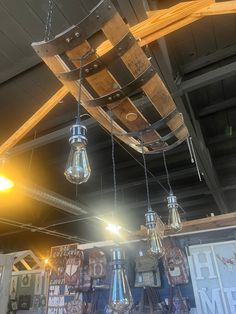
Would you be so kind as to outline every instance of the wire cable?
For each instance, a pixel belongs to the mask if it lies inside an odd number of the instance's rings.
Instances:
[[[48,10],[46,22],[45,29],[45,41],[49,41],[51,36],[52,21],[53,11],[55,3],[54,0],[49,0],[48,5]]]
[[[173,193],[172,188],[170,182],[169,173],[166,161],[165,153],[163,150],[163,157],[164,165],[166,173],[168,186],[169,186],[169,194]]]
[[[112,163],[113,177],[114,195],[114,208],[112,213],[113,219],[114,217],[114,210],[118,209],[117,208],[117,186],[116,171],[115,154],[114,136],[113,131],[113,125],[112,112],[113,111],[109,110],[110,121],[111,125],[111,132],[110,130],[111,141],[112,151],[111,149],[112,157]]]
[[[142,146],[141,144],[142,150],[143,166],[144,166],[145,182],[146,188],[147,200],[147,204],[148,210],[151,210],[150,195],[148,180],[147,170],[146,163],[146,159],[144,154],[143,139],[142,142]]]

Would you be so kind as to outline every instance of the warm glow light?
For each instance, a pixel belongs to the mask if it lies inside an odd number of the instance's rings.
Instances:
[[[45,258],[44,261],[44,262],[46,266],[49,262],[49,259]]]
[[[14,182],[9,179],[5,177],[0,175],[0,192],[3,191],[10,189],[14,186]]]
[[[121,226],[112,224],[108,224],[105,229],[111,232],[112,233],[118,234],[121,228]]]

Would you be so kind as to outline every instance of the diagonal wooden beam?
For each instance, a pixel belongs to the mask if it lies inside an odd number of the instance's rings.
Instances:
[[[139,45],[142,47],[160,38],[185,26],[203,17],[199,12],[205,8],[207,8],[212,5],[215,4],[215,0],[193,0],[195,1],[182,2],[178,4],[167,9],[152,11],[152,13],[149,12],[149,18],[138,24],[130,28],[130,30],[134,36],[138,41]],[[113,47],[109,41],[106,41],[98,47],[96,51],[98,55],[103,55]],[[198,13],[198,15],[194,15],[194,13]]]
[[[47,102],[43,104],[41,108],[32,115],[25,123],[6,140],[0,147],[0,155],[4,154],[11,148],[16,144],[34,127],[56,106],[68,93],[68,89],[64,86],[56,92]]]
[[[193,16],[198,17],[202,17],[214,15],[232,14],[236,13],[236,2],[235,0],[231,0],[231,1],[220,2],[207,6],[204,8],[195,13],[193,13]]]
[[[139,45],[142,47],[164,36],[198,20],[204,17],[214,15],[231,14],[236,13],[236,0],[229,1],[217,3],[213,0],[193,0],[195,1],[182,2],[178,4],[167,9],[146,12],[149,18],[138,24],[130,28],[131,31],[135,38],[139,41]],[[98,47],[97,51],[98,55],[102,55],[111,49],[112,47],[110,42],[107,41]]]

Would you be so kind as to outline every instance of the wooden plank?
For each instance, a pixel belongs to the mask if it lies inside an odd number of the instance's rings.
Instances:
[[[154,74],[156,75],[144,85],[142,89],[145,93],[154,106],[161,116],[164,116],[173,110],[175,107],[174,101],[168,91],[158,74]],[[149,65],[150,63],[142,49],[135,43],[121,58],[127,67],[134,77],[138,77]],[[119,15],[117,14],[109,21],[103,26],[103,31],[106,36],[113,45],[116,45],[122,37],[126,34],[128,30],[127,25],[123,21]],[[172,130],[176,129],[182,123],[182,119],[180,115],[177,115],[176,117],[170,120],[167,124],[170,128]],[[179,132],[175,134],[177,138],[183,138],[187,136],[188,132],[186,127]],[[114,30],[119,29],[119,33]]]
[[[236,214],[235,212],[233,213],[225,214],[216,216],[199,219],[183,222],[183,227],[180,233],[177,234],[171,231],[166,227],[165,234],[165,236],[181,236],[181,234],[199,232],[203,232],[207,230],[215,229],[220,228],[225,228],[230,227],[235,228],[236,226]],[[142,237],[146,236],[146,227],[141,225],[141,229],[133,234],[137,236]]]
[[[236,55],[236,45],[234,44],[232,45],[222,49],[219,49],[213,53],[209,55],[206,55],[201,58],[197,58],[196,60],[186,63],[183,67],[183,70],[184,74],[187,74],[197,70],[200,68],[210,65],[219,61],[226,58]]]
[[[87,112],[93,116],[109,133],[111,128],[110,119],[109,115],[100,107],[88,107],[83,103],[84,108],[88,111]],[[43,59],[47,66],[55,73],[64,72],[70,70],[66,64],[58,57],[48,57]],[[132,147],[136,150],[140,152],[140,148],[137,147],[138,141],[131,137],[121,136],[115,136],[128,145]],[[68,89],[73,96],[78,100],[78,82],[65,82],[61,81]],[[125,135],[126,132],[118,124],[114,122],[113,127],[114,133],[121,134]],[[82,101],[92,99],[92,97],[85,88],[82,88]]]
[[[129,130],[134,131],[142,129],[148,127],[149,123],[132,102],[128,97],[127,99],[120,101],[118,106],[114,106],[114,102],[110,107],[113,113]],[[99,95],[103,95],[109,93],[114,90],[114,86],[119,86],[119,85],[113,76],[109,73],[107,69],[103,69],[103,70],[87,78],[87,80],[96,92]],[[66,53],[70,59],[72,59],[79,55],[83,55],[87,51],[91,49],[88,42],[85,43]],[[147,141],[151,141],[158,140],[160,137],[158,133],[154,131],[147,133],[142,136],[142,140]],[[128,117],[130,113],[135,114],[137,118],[133,121],[129,121]],[[79,67],[81,63],[77,61],[73,61],[74,64]],[[92,58],[96,58],[95,54]],[[87,62],[92,60],[90,58]]]
[[[202,17],[214,15],[233,14],[236,13],[236,2],[235,0],[231,0],[231,1],[218,2],[208,6],[207,6],[193,14],[195,15],[193,16]]]
[[[23,125],[4,142],[0,147],[0,155],[2,155],[5,153],[17,143],[38,123],[47,115],[49,111],[51,111],[58,103],[61,100],[68,94],[68,92],[67,88],[63,86],[60,90],[53,95],[41,108],[26,121]]]
[[[128,21],[129,25],[134,25],[138,23],[138,21],[137,16],[136,16],[130,3],[129,0],[117,0],[118,3],[120,7],[121,11],[126,19]]]
[[[216,69],[200,75],[192,78],[188,80],[182,82],[179,87],[179,92],[182,93],[191,92],[189,91],[195,90],[203,86],[205,86],[213,83],[219,80],[222,80],[226,78],[234,76],[236,73],[236,61]]]

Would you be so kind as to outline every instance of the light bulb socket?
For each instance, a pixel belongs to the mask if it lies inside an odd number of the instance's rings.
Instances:
[[[115,246],[117,247],[112,248],[111,261],[111,266],[112,264],[113,268],[117,268],[118,266],[118,268],[123,267],[121,266],[125,264],[125,257],[124,252],[120,246]]]
[[[177,198],[176,196],[171,193],[167,198],[168,206],[169,209],[176,208],[178,207]]]
[[[69,142],[71,146],[77,147],[82,146],[86,146],[87,142],[87,129],[85,126],[78,123],[79,124],[74,124],[70,129],[70,133],[71,135],[69,139]]]
[[[155,228],[156,226],[157,214],[150,208],[149,208],[145,215],[146,223],[147,228]]]

